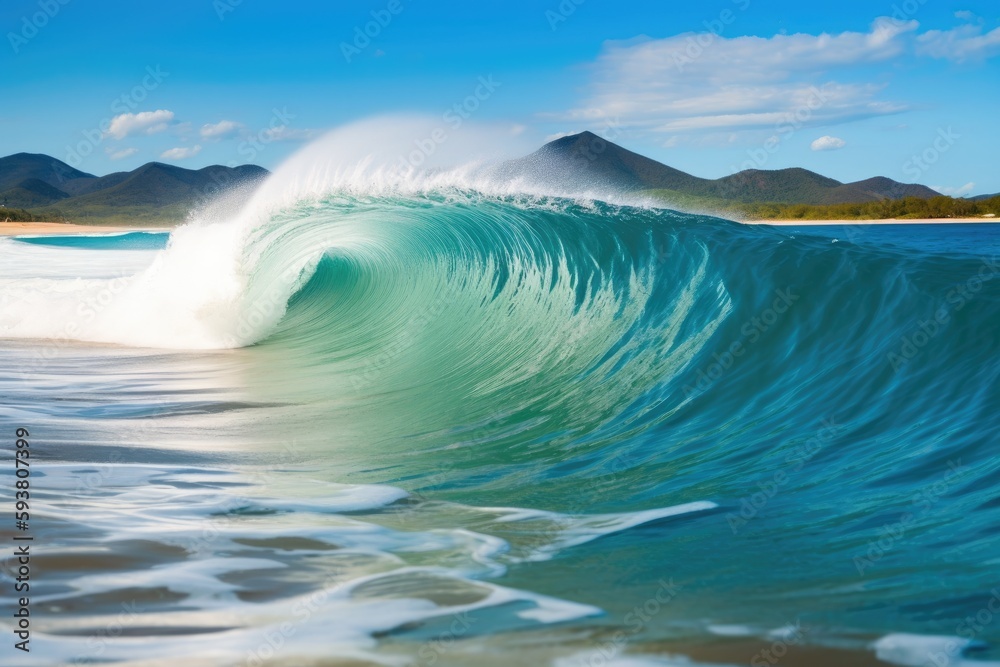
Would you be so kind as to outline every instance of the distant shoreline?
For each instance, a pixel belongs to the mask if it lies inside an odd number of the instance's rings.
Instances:
[[[74,235],[97,234],[116,234],[147,231],[154,232],[170,231],[172,227],[129,226],[113,225],[83,225],[71,223],[51,222],[0,222],[0,237],[42,235]]]
[[[896,225],[919,224],[987,224],[1000,222],[1000,218],[989,218],[978,217],[974,218],[940,218],[906,219],[853,220],[739,220],[742,224],[755,225],[794,226],[843,226],[866,225]]]
[[[0,237],[43,235],[119,234],[133,232],[168,232],[175,227],[169,226],[156,227],[146,226],[98,225],[86,225],[56,222],[0,222]],[[872,220],[736,220],[742,224],[782,226],[834,226],[879,225],[934,224],[987,224],[1000,222],[998,218],[981,218],[896,219]]]

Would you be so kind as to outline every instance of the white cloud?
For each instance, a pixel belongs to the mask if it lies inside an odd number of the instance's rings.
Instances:
[[[118,160],[126,158],[137,153],[139,149],[131,147],[118,150],[109,147],[105,151],[111,160]]]
[[[918,53],[940,59],[947,59],[960,63],[970,60],[981,60],[1000,54],[1000,27],[984,34],[982,25],[967,24],[947,31],[933,30],[918,36]]]
[[[697,131],[724,133],[749,129],[775,129],[785,124],[801,127],[830,125],[905,111],[905,105],[880,98],[885,86],[871,83],[839,83],[831,76],[831,70],[846,70],[895,58],[913,47],[908,34],[918,29],[917,22],[884,18],[876,20],[868,32],[811,35],[807,34],[778,35],[768,38],[746,36],[726,38],[710,33],[689,33],[658,40],[644,39],[608,43],[592,68],[593,76],[585,104],[558,118],[578,124],[589,124],[613,118],[632,129],[670,135]]]
[[[935,185],[929,186],[933,189],[944,195],[955,197],[963,197],[971,193],[975,188],[975,182],[971,182],[959,187],[937,186]]]
[[[955,11],[954,16],[961,20],[971,21],[976,19],[976,16],[973,12],[966,10]]]
[[[174,112],[167,110],[158,110],[149,112],[141,112],[137,114],[127,113],[116,116],[112,119],[106,135],[119,140],[131,135],[142,134],[149,135],[164,131],[168,128],[170,123],[174,118]]]
[[[277,126],[277,127],[265,129],[260,134],[261,140],[265,142],[282,141],[287,141],[291,142],[298,141],[307,141],[319,136],[320,131],[311,129],[294,129],[287,126]]]
[[[817,139],[811,143],[811,150],[816,151],[829,151],[838,150],[846,146],[846,142],[840,138],[827,135]]]
[[[199,144],[192,147],[176,147],[163,152],[160,159],[179,160],[190,158],[195,156],[200,152],[202,147]]]
[[[204,124],[200,130],[200,137],[205,140],[216,141],[236,136],[243,126],[239,122],[228,120],[223,120],[214,124]]]

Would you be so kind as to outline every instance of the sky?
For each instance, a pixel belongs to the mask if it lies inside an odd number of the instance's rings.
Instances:
[[[0,156],[23,151],[52,155],[97,176],[157,160],[196,169],[210,164],[258,164],[272,169],[305,144],[333,128],[377,115],[410,113],[445,119],[450,110],[534,147],[564,134],[590,130],[630,149],[701,177],[718,178],[746,168],[803,167],[846,182],[879,175],[929,185],[949,195],[1000,193],[998,111],[1000,107],[1000,4],[994,0],[798,0],[711,0],[699,3],[627,0],[507,0],[501,3],[416,0],[315,1],[183,0],[155,4],[115,0],[5,0],[0,9],[0,84],[5,102],[0,109]]]

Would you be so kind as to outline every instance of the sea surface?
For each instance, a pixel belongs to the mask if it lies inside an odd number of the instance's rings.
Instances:
[[[925,225],[770,228],[648,207],[448,188],[403,192],[337,192],[282,200],[222,222],[196,221],[168,233],[0,239],[0,597],[3,665],[555,665],[999,665],[1000,635],[1000,225]],[[14,456],[17,427],[31,432],[31,653],[12,651]]]

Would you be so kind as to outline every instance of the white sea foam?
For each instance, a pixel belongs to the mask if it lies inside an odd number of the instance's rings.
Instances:
[[[953,636],[921,635],[905,633],[892,633],[881,638],[872,645],[877,657],[881,660],[906,667],[1000,667],[1000,661],[979,661],[968,659],[965,652],[977,647],[983,647],[982,643]]]
[[[552,663],[554,667],[594,667],[598,664],[602,667],[732,667],[734,666],[695,662],[685,656],[654,656],[632,655],[605,655],[605,651],[597,650],[598,651],[580,652],[569,657],[558,658]]]
[[[512,556],[515,561],[535,561],[548,560],[561,551],[573,547],[582,545],[600,538],[663,519],[707,511],[719,506],[712,501],[696,501],[675,506],[632,512],[589,515],[569,515],[538,510],[506,508],[487,508],[483,511],[498,513],[495,521],[500,524],[538,522],[558,528],[553,539],[534,548],[525,554]]]
[[[187,664],[259,651],[263,637],[277,638],[279,645],[263,643],[290,665],[334,655],[394,665],[393,657],[377,650],[376,635],[441,619],[444,624],[498,623],[510,629],[539,627],[601,615],[597,607],[491,583],[517,558],[502,531],[526,521],[547,520],[557,526],[543,547],[547,558],[602,535],[622,531],[655,519],[711,508],[713,503],[694,503],[647,512],[586,517],[514,508],[500,510],[432,503],[396,506],[406,493],[390,486],[299,483],[298,492],[272,496],[279,479],[262,480],[211,468],[102,464],[47,464],[44,489],[33,505],[33,524],[43,531],[73,508],[74,531],[87,535],[86,546],[76,545],[71,537],[47,544],[50,556],[73,557],[84,553],[114,556],[106,568],[63,572],[64,584],[32,597],[36,604],[63,608],[87,600],[137,597],[123,621],[114,605],[87,615],[48,615],[33,627],[33,650],[26,665],[66,662],[85,656],[107,661],[147,660],[155,656]],[[115,623],[133,628],[214,628],[212,632],[185,635],[184,641],[143,633],[141,638],[99,632],[104,627]],[[140,591],[165,591],[184,600],[181,604],[159,604]],[[454,516],[478,516],[481,530],[453,527]],[[308,591],[294,591],[303,567],[310,571]],[[99,473],[100,486],[80,490],[81,478]],[[244,598],[247,591],[261,591],[271,598]],[[490,619],[475,621],[480,612]]]
[[[377,251],[381,243],[363,220],[310,219],[310,203],[334,195],[362,198],[377,196],[410,196],[431,191],[477,192],[489,196],[517,194],[609,197],[608,193],[553,192],[550,185],[500,178],[483,164],[528,150],[493,126],[469,124],[447,133],[447,139],[418,161],[406,157],[414,151],[414,139],[431,135],[440,125],[440,119],[398,116],[369,119],[338,128],[301,150],[275,171],[240,210],[227,206],[207,207],[188,224],[171,232],[169,246],[151,261],[143,252],[125,262],[121,254],[39,246],[33,251],[7,241],[0,246],[0,337],[66,339],[174,349],[219,349],[247,346],[266,337],[284,313],[287,300],[306,280],[324,251],[337,247]],[[52,283],[31,278],[52,278]],[[87,305],[100,301],[100,309]]]

